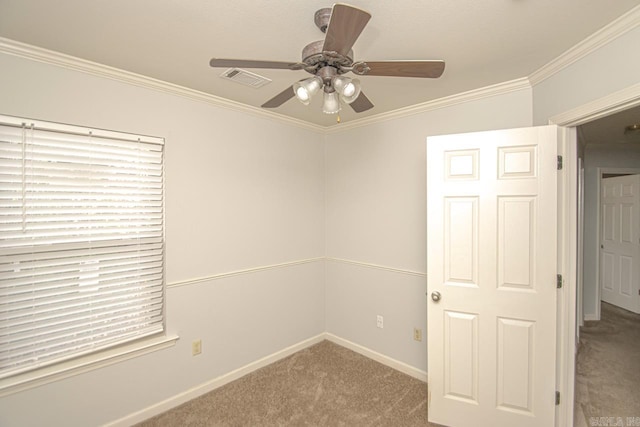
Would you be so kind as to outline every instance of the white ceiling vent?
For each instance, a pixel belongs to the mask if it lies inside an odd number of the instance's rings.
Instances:
[[[232,68],[227,70],[223,73],[221,75],[222,78],[230,80],[243,85],[252,87],[257,88],[261,87],[271,82],[271,80],[265,77],[242,69],[236,68]]]

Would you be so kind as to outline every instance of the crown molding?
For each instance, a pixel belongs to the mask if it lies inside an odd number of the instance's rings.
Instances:
[[[325,130],[327,134],[336,133],[385,121],[402,118],[430,111],[491,97],[527,89],[531,89],[530,81],[525,77],[456,94],[388,112],[375,115],[330,127]]]
[[[0,53],[3,53],[56,66],[74,71],[78,71],[95,76],[122,82],[144,88],[203,102],[223,108],[277,121],[316,132],[324,133],[325,128],[302,120],[291,118],[286,116],[236,102],[203,92],[113,67],[31,45],[0,37]]]
[[[591,35],[533,73],[529,76],[529,80],[532,86],[536,85],[547,79],[617,38],[639,26],[640,26],[640,6],[637,6]]]

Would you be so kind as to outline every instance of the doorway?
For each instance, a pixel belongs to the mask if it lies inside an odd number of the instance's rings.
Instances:
[[[598,282],[599,300],[605,302],[640,315],[640,244],[640,169],[599,168],[599,187],[597,193],[599,197],[598,235],[599,239],[599,267]],[[640,164],[640,155],[636,157],[631,149],[621,150],[623,161]]]
[[[574,419],[574,396],[576,359],[578,340],[578,325],[582,318],[578,318],[578,289],[582,287],[582,279],[578,284],[578,240],[577,225],[579,216],[578,205],[578,159],[581,148],[577,143],[578,127],[594,121],[640,105],[640,85],[634,85],[627,88],[564,112],[550,118],[549,123],[566,127],[564,133],[567,150],[565,150],[565,176],[567,195],[566,209],[560,222],[565,225],[561,232],[565,253],[559,269],[564,275],[564,284],[558,304],[559,321],[558,342],[557,387],[562,393],[561,404],[557,407],[556,426],[572,426]]]
[[[577,127],[579,154],[584,166],[583,205],[582,211],[584,220],[582,245],[584,266],[581,271],[582,282],[577,285],[583,292],[577,294],[582,298],[578,302],[584,313],[578,320],[599,320],[601,316],[600,303],[603,288],[600,283],[604,273],[612,274],[612,270],[605,272],[601,270],[602,263],[601,256],[603,249],[601,223],[604,219],[601,203],[603,176],[640,173],[640,132],[624,132],[629,125],[640,121],[640,106],[636,106],[599,119],[588,122]],[[609,236],[618,239],[619,229],[616,236]]]
[[[607,207],[600,206],[607,193],[606,176],[640,173],[640,135],[625,134],[625,127],[640,120],[640,107],[635,106],[595,120],[585,121],[576,126],[578,145],[576,163],[585,167],[576,175],[584,178],[578,196],[580,203],[579,217],[583,216],[584,220],[578,240],[580,244],[578,258],[577,306],[576,327],[577,369],[574,381],[575,401],[575,426],[585,426],[596,417],[620,416],[624,421],[630,414],[621,412],[626,398],[636,399],[632,390],[626,391],[622,385],[625,379],[633,376],[632,371],[626,373],[620,369],[605,373],[597,371],[593,367],[610,369],[624,360],[634,360],[624,341],[616,342],[615,338],[638,333],[640,327],[628,329],[640,318],[601,301],[607,290],[602,284],[602,280],[608,281],[607,287],[612,289],[616,280],[619,289],[624,266],[619,258],[615,259],[608,245],[621,237],[622,206],[613,207],[613,198]],[[597,393],[607,389],[607,381],[612,381],[608,395],[618,394],[619,398],[606,403],[606,399],[597,398]],[[619,223],[610,225],[608,230],[601,230],[601,223],[606,224],[613,213]],[[633,219],[631,212],[627,212],[627,220]],[[582,337],[579,328],[583,324],[585,320]],[[604,349],[608,350],[598,353],[593,349]],[[631,264],[625,265],[629,271]],[[611,299],[604,296],[605,301]],[[615,359],[615,364],[609,363]]]

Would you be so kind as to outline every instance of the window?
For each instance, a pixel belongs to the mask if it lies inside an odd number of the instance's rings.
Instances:
[[[0,116],[0,379],[163,332],[164,322],[163,139]]]

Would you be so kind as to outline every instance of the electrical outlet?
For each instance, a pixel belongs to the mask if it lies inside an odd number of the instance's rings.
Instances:
[[[377,315],[377,327],[379,328],[383,328],[384,326],[383,324],[384,320],[383,316],[379,315]]]
[[[201,340],[197,339],[199,340],[194,340],[192,343],[192,355],[195,356],[201,354],[202,350],[202,344]]]
[[[422,329],[416,328],[414,328],[414,330],[413,337],[415,341],[422,341]]]

